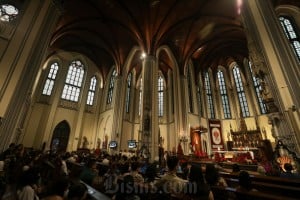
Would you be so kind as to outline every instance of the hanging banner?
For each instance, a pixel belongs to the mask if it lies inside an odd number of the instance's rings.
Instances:
[[[211,141],[211,144],[212,150],[224,150],[224,146],[222,134],[221,124],[220,120],[209,120],[209,129]]]

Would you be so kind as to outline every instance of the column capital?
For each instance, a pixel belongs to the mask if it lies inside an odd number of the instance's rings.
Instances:
[[[152,55],[145,55],[142,59],[143,63],[146,62],[155,62],[156,61],[156,57]]]

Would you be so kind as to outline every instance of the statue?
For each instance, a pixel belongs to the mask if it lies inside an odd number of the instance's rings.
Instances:
[[[146,145],[144,144],[143,144],[140,150],[140,156],[141,156],[146,159],[150,157],[150,153]]]
[[[231,134],[228,130],[227,135],[227,140],[230,141],[230,136]]]
[[[184,155],[183,149],[181,145],[181,142],[179,142],[177,148],[177,155],[180,157]]]
[[[269,87],[266,82],[262,79],[261,84],[260,82],[261,86],[261,92],[260,90],[261,97],[263,101],[264,104],[265,102],[267,112],[270,113],[274,112],[278,112],[278,108],[275,104],[275,102],[272,95],[270,90]]]
[[[150,129],[150,118],[148,114],[145,116],[144,123],[144,129],[145,131],[149,131]]]
[[[86,136],[83,137],[82,148],[87,149],[89,144],[89,143]]]
[[[161,148],[164,144],[164,138],[165,137],[161,136],[159,138],[159,145]]]
[[[285,171],[284,166],[284,164],[288,163],[292,165],[293,168],[298,174],[299,172],[300,159],[296,156],[296,153],[288,149],[288,147],[280,140],[279,139],[275,148],[275,156],[276,160],[275,160],[279,166],[283,171]]]
[[[262,98],[264,102],[268,102],[273,100],[271,93],[268,86],[263,79],[260,84],[261,84],[261,89],[260,93]]]
[[[100,149],[101,141],[101,139],[99,138],[97,138],[97,144],[96,148],[99,149]]]
[[[104,140],[102,144],[102,148],[105,149],[107,149],[108,141],[108,137],[106,133],[104,139]]]

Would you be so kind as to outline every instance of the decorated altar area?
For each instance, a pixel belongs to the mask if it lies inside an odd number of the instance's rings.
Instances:
[[[214,154],[213,160],[218,163],[223,162],[233,163],[246,164],[257,164],[257,159],[255,156],[253,151],[247,150],[249,151],[244,150],[240,150],[238,151],[216,151]]]
[[[286,164],[292,164],[293,172],[300,173],[300,159],[296,157],[295,152],[291,152],[279,139],[274,150],[264,128],[260,129],[257,122],[255,127],[250,130],[246,127],[245,119],[241,117],[240,120],[240,124],[238,130],[233,130],[230,123],[230,131],[227,135],[228,140],[224,142],[223,139],[222,127],[219,120],[209,120],[208,128],[201,127],[190,128],[191,153],[189,156],[185,155],[181,158],[183,162],[188,161],[196,163],[216,163],[224,168],[232,169],[232,165],[237,164],[240,166],[241,170],[257,171],[258,166],[264,166],[266,175],[272,175],[285,171],[284,166]],[[208,140],[202,140],[202,134],[207,132],[209,132],[210,144],[207,144]],[[181,156],[183,153],[179,148],[177,152],[181,152]]]
[[[217,164],[221,167],[227,171],[232,171],[233,165],[237,164],[240,170],[245,170],[260,173],[258,169],[259,166],[264,168],[264,175],[274,176],[278,176],[285,171],[284,165],[287,163],[292,166],[292,173],[300,174],[300,160],[295,153],[291,151],[279,140],[276,145],[275,149],[271,153],[269,160],[264,151],[261,150],[261,148],[238,148],[234,150],[229,151],[219,150],[214,152],[211,157],[206,156],[204,157],[200,157],[195,155],[191,155],[184,158],[184,160],[188,160],[193,163],[202,165],[202,166],[208,163],[213,163]]]

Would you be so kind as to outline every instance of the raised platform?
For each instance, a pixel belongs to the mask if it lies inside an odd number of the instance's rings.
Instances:
[[[238,165],[241,171],[242,170],[251,171],[256,172],[257,171],[257,167],[259,167],[255,164],[246,164],[236,163],[224,162],[220,162],[222,163],[217,163],[223,168],[232,170],[230,169],[232,169],[232,165],[234,164],[238,164]]]
[[[216,164],[220,165],[223,168],[229,170],[227,171],[231,171],[234,164],[238,164],[238,165],[241,171],[242,170],[243,170],[255,172],[257,171],[257,167],[259,167],[255,164],[244,164],[232,162],[220,162]],[[212,160],[192,160],[191,162],[195,164],[202,165],[200,166],[210,163],[216,163]]]

